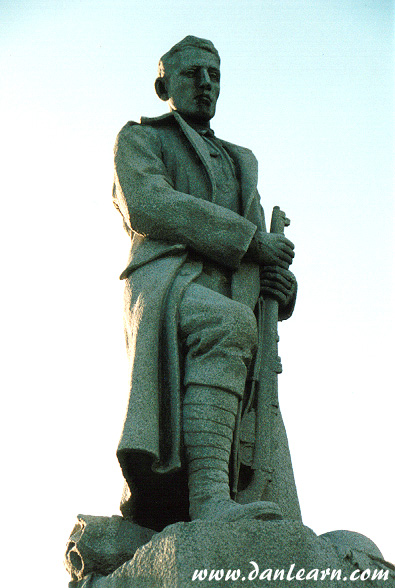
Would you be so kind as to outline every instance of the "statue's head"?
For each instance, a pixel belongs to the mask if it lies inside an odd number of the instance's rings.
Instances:
[[[159,75],[155,82],[156,92],[160,99],[169,103],[170,109],[176,111],[185,118],[198,123],[207,123],[215,114],[216,105],[220,90],[220,57],[212,42],[192,36],[188,36],[172,47],[159,61]]]

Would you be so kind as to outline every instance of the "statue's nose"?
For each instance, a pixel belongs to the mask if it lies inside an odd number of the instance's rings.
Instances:
[[[206,87],[211,88],[211,81],[209,73],[207,69],[203,68],[200,70],[199,85],[201,87]]]

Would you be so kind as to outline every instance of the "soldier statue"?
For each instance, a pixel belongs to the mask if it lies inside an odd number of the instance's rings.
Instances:
[[[126,483],[121,508],[124,517],[157,531],[174,522],[201,519],[212,521],[265,520],[300,517],[286,437],[280,413],[273,429],[272,449],[275,471],[272,483],[259,499],[245,504],[237,503],[237,491],[248,482],[248,458],[240,459],[241,445],[254,433],[243,414],[249,398],[253,368],[258,354],[257,302],[261,292],[277,301],[280,321],[292,315],[296,296],[296,281],[289,268],[294,256],[294,245],[284,235],[266,231],[264,216],[257,190],[257,161],[250,150],[217,138],[210,127],[220,92],[220,56],[209,40],[187,36],[160,59],[155,87],[158,97],[169,104],[170,112],[162,116],[127,123],[118,134],[115,149],[115,176],[113,198],[131,242],[129,262],[121,277],[125,282],[125,330],[130,373],[130,397],[117,454]]]

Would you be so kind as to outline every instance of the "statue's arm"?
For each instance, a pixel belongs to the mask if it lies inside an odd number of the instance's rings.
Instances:
[[[246,252],[257,229],[256,225],[232,211],[200,198],[175,190],[165,168],[161,155],[161,144],[155,130],[150,127],[137,125],[126,125],[118,136],[115,148],[115,166],[114,199],[116,207],[120,210],[126,224],[132,231],[151,239],[182,244],[232,269],[237,268]]]

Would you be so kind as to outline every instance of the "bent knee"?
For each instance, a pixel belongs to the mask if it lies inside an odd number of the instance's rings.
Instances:
[[[247,306],[241,303],[233,302],[232,314],[228,314],[225,320],[230,331],[238,342],[244,346],[246,345],[252,349],[256,348],[258,336],[257,335],[257,324],[255,316],[252,310]]]
[[[246,305],[212,291],[199,285],[194,284],[186,291],[179,308],[179,322],[183,336],[192,344],[199,340],[208,346],[215,346],[220,340],[227,345],[253,351],[257,344],[257,325],[255,316],[251,308]]]

